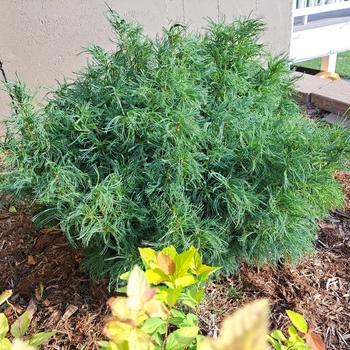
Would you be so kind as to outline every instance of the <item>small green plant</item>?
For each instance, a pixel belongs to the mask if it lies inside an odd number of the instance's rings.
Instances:
[[[305,319],[301,314],[294,312],[290,310],[286,310],[287,314],[293,325],[288,327],[289,338],[286,338],[282,331],[278,330],[274,330],[268,337],[268,339],[272,346],[277,350],[296,350],[301,349],[322,350],[326,350],[324,343],[321,337],[317,334],[315,334],[313,329],[308,329],[307,323]],[[300,333],[299,335],[298,330]]]
[[[206,338],[198,333],[199,329],[197,316],[184,310],[184,305],[194,309],[200,304],[203,295],[204,285],[210,274],[218,270],[218,267],[212,267],[202,264],[202,259],[194,247],[178,255],[173,245],[157,253],[153,249],[147,248],[139,249],[146,271],[145,273],[136,265],[132,271],[124,274],[121,278],[128,279],[127,287],[121,291],[126,291],[127,297],[110,298],[108,302],[113,316],[105,323],[104,334],[111,340],[98,342],[103,350],[182,350],[186,349],[211,350],[268,350],[267,338],[276,350],[295,350],[300,349],[325,350],[324,344],[320,336],[309,329],[303,316],[287,309],[287,314],[293,324],[288,330],[290,335],[288,340],[280,330],[273,331],[270,336],[266,336],[268,327],[268,299],[262,299],[246,305],[224,320],[217,338]],[[299,336],[297,330],[304,336]]]
[[[195,314],[185,312],[184,305],[194,309],[201,303],[204,290],[204,284],[212,273],[218,270],[218,267],[212,267],[202,264],[202,259],[194,247],[184,252],[178,254],[172,245],[157,253],[153,249],[147,248],[139,249],[146,271],[144,272],[136,265],[131,272],[124,274],[123,278],[128,278],[128,284],[126,289],[127,297],[111,298],[108,302],[112,312],[112,319],[106,323],[104,333],[112,340],[108,343],[99,343],[106,349],[183,349],[195,349],[202,336],[198,334],[198,319]]]
[[[56,333],[55,331],[38,333],[34,335],[29,339],[23,340],[23,338],[30,324],[31,318],[30,312],[26,311],[20,316],[18,318],[10,327],[7,318],[4,313],[0,313],[0,350],[33,350],[38,349],[40,345]],[[0,296],[0,306],[12,295],[12,291],[6,289]],[[9,330],[13,339],[12,343],[7,336]]]

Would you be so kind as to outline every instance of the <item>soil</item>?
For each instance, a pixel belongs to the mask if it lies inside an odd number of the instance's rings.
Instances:
[[[0,293],[7,289],[12,289],[13,295],[8,302],[0,307],[12,323],[19,314],[28,309],[33,315],[32,321],[27,333],[29,336],[39,332],[57,330],[56,335],[43,345],[42,349],[81,349],[92,350],[99,349],[95,341],[105,339],[101,332],[105,320],[110,313],[105,303],[113,293],[108,292],[107,283],[94,284],[81,267],[83,252],[69,246],[60,230],[44,229],[38,230],[33,228],[31,215],[23,211],[14,213],[3,211],[0,215]],[[240,274],[208,284],[204,306],[199,317],[202,334],[216,335],[224,317],[231,314],[238,307],[258,298],[268,297],[271,307],[271,329],[281,329],[285,331],[290,323],[284,312],[288,309],[301,313],[316,332],[321,335],[328,349],[346,350],[350,348],[350,174],[340,172],[336,177],[342,182],[347,198],[343,211],[339,209],[329,214],[328,218],[319,223],[319,233],[315,243],[316,252],[314,256],[306,257],[296,266],[287,265],[278,267],[265,266],[259,270],[245,265],[241,266]]]

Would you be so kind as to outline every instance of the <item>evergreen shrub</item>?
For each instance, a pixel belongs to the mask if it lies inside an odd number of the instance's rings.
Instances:
[[[318,220],[326,215],[329,209],[342,205],[342,189],[334,178],[334,171],[343,167],[348,158],[350,134],[344,128],[327,126],[305,118],[291,96],[294,92],[294,82],[285,57],[271,55],[259,39],[264,30],[264,24],[258,19],[239,18],[230,23],[209,21],[203,33],[191,32],[187,27],[176,24],[154,40],[150,39],[139,24],[125,21],[110,9],[107,17],[115,34],[115,52],[107,52],[99,46],[91,46],[85,50],[92,57],[72,81],[62,81],[41,104],[35,103],[35,96],[20,79],[5,86],[13,98],[13,114],[7,119],[7,134],[2,146],[7,155],[1,178],[0,191],[9,194],[12,200],[25,200],[39,206],[35,219],[41,225],[59,224],[72,244],[86,248],[85,265],[93,277],[110,276],[113,283],[119,274],[131,268],[138,260],[137,247],[151,247],[158,250],[173,244],[180,252],[194,245],[210,265],[222,265],[225,273],[235,271],[241,261],[259,265],[266,262],[275,263],[286,259],[294,261],[312,251]]]

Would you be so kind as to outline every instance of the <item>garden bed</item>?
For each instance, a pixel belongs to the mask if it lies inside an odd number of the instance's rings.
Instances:
[[[108,293],[107,284],[93,284],[81,268],[82,252],[71,249],[66,242],[63,233],[58,230],[33,230],[30,215],[23,212],[11,213],[3,211],[0,215],[0,263],[2,270],[0,277],[1,289],[13,289],[14,294],[4,312],[12,320],[19,314],[28,308],[33,312],[33,318],[28,335],[43,331],[58,330],[57,334],[45,345],[45,349],[98,349],[95,341],[104,337],[101,333],[104,321],[109,313],[106,302],[113,293]],[[263,267],[259,270],[246,266],[242,266],[240,275],[223,279],[219,282],[211,282],[207,289],[207,298],[200,315],[200,322],[203,334],[216,334],[223,318],[231,313],[238,307],[252,300],[263,297],[268,297],[271,304],[271,327],[285,329],[289,323],[284,310],[290,309],[303,314],[311,327],[315,327],[323,337],[328,349],[350,349],[350,216],[350,174],[338,174],[348,198],[344,210],[331,213],[328,218],[319,224],[320,232],[315,244],[317,249],[316,255],[301,261],[298,266]],[[41,284],[43,293],[39,292]]]

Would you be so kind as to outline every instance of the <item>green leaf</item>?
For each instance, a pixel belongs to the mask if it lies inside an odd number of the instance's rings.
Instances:
[[[146,270],[151,269],[153,269],[159,267],[158,264],[155,250],[154,250],[150,248],[138,248],[143,263]]]
[[[126,295],[127,291],[127,286],[122,286],[124,287],[120,287],[115,290],[116,292],[121,293],[125,293]]]
[[[211,267],[203,264],[198,271],[198,280],[202,282],[208,280],[209,275],[222,268],[220,267]]]
[[[147,319],[146,319],[141,328],[146,333],[151,335],[156,332],[160,334],[165,334],[166,330],[166,321],[160,318],[149,318]]]
[[[200,304],[202,300],[204,292],[204,289],[202,289],[198,291],[194,290],[187,290],[186,294],[191,300],[197,304]]]
[[[187,289],[186,293],[182,293],[179,297],[179,299],[183,304],[188,306],[195,310],[197,305],[199,305],[202,299],[203,293],[204,293],[204,289],[201,290],[197,292],[196,290],[190,290],[192,289],[188,290]]]
[[[154,268],[156,269],[150,269],[145,272],[145,274],[149,282],[154,285],[157,285],[165,281],[170,281],[171,279],[171,277],[167,275],[159,268]]]
[[[308,326],[306,321],[302,315],[298,313],[294,312],[290,310],[287,310],[286,312],[291,321],[296,328],[301,332],[305,334],[306,334],[308,330]]]
[[[38,347],[48,339],[57,333],[56,331],[52,331],[50,332],[44,332],[38,333],[34,335],[29,339],[24,342],[35,347]]]
[[[194,252],[193,250],[188,250],[174,257],[174,261],[176,266],[176,270],[174,274],[174,279],[184,276],[188,271]]]
[[[190,285],[195,284],[197,281],[192,274],[186,273],[184,276],[176,278],[174,282],[175,282],[176,286],[181,287],[186,287]]]
[[[296,328],[293,326],[289,326],[288,328],[288,332],[290,336],[291,337],[293,338],[297,336],[298,334]]]
[[[12,345],[10,341],[6,338],[3,338],[0,342],[0,350],[10,350],[12,349]]]
[[[267,336],[267,338],[270,343],[273,347],[274,349],[278,350],[282,350],[282,346],[277,340],[270,336]]]
[[[193,256],[190,264],[190,268],[194,274],[198,275],[198,270],[199,270],[202,264],[202,260],[200,255],[198,251],[193,247],[191,245],[190,250],[194,250]]]
[[[16,213],[17,211],[15,207],[14,206],[10,206],[8,210],[9,213]]]
[[[288,328],[288,332],[290,336],[291,337],[287,340],[290,341],[295,345],[300,345],[304,344],[304,340],[299,336],[295,327],[293,326],[289,326]]]
[[[198,317],[195,315],[191,313],[188,313],[186,316],[186,326],[198,326]]]
[[[186,317],[186,315],[181,311],[176,309],[172,309],[171,311],[172,317],[169,318],[168,322],[171,324],[177,326],[175,327],[180,327],[180,326],[184,321]]]
[[[271,336],[272,337],[277,340],[285,341],[287,340],[283,333],[281,333],[283,332],[279,330],[275,330],[270,334]]]
[[[198,334],[199,328],[197,327],[183,327],[185,328],[178,329],[170,334],[167,339],[165,347],[165,350],[182,350],[191,345],[191,344]]]
[[[203,340],[207,338],[204,335],[200,334],[199,333],[196,337],[196,350],[200,350],[200,345]]]
[[[13,323],[10,330],[12,335],[17,338],[20,338],[24,336],[27,330],[31,320],[31,317],[29,311],[26,311]]]
[[[198,326],[198,320],[197,316],[191,313],[187,313],[189,314],[183,314],[182,316],[178,317],[170,317],[169,322],[171,324],[175,325],[179,328],[195,326]]]
[[[3,291],[0,295],[0,305],[1,305],[13,294],[12,291],[13,290],[7,290]]]
[[[129,345],[127,341],[125,341],[122,344],[118,345],[117,345],[113,342],[111,342],[111,350],[130,350]]]
[[[162,345],[164,338],[163,340],[163,335],[157,332],[153,334],[152,337],[154,340],[156,344],[155,345],[155,349],[153,350],[161,349],[161,345]]]
[[[183,288],[182,287],[178,287],[174,289],[164,288],[161,289],[161,294],[163,299],[165,303],[171,307],[173,307],[176,303],[181,293]]]
[[[171,257],[173,260],[177,254],[176,248],[173,246],[169,246],[167,247],[166,247],[161,251],[162,253],[167,255]]]
[[[128,280],[130,276],[131,271],[128,271],[124,273],[119,276],[119,279],[122,280]]]
[[[6,335],[9,330],[9,327],[7,318],[2,312],[0,315],[0,340],[2,340]]]

